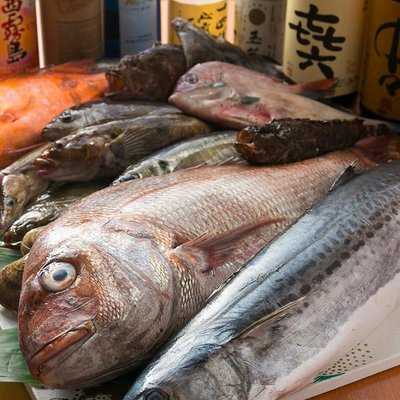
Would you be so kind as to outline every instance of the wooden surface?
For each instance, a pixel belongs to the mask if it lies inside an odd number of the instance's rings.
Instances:
[[[312,400],[400,400],[400,366],[392,369],[340,388],[322,395],[313,398]]]

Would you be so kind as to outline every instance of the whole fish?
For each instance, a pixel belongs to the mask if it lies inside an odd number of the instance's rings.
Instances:
[[[6,246],[13,247],[20,244],[25,235],[31,230],[38,227],[46,225],[56,219],[66,209],[84,197],[92,193],[105,187],[107,183],[97,182],[90,182],[85,184],[79,183],[68,185],[51,187],[34,201],[26,210],[7,230],[4,234],[3,239]]]
[[[247,400],[274,400],[313,382],[314,378],[340,355],[345,353],[362,340],[392,312],[399,300],[400,292],[400,219],[398,208],[400,201],[400,162],[395,162],[380,167],[355,179],[339,188],[257,256],[215,296],[208,306],[199,313],[143,375],[139,379],[125,400],[169,399],[190,400]]]
[[[350,164],[362,169],[374,164],[352,151],[342,151],[299,163],[275,167],[252,167],[244,165],[195,168],[163,176],[122,183],[93,194],[66,212],[41,233],[32,246],[25,268],[19,308],[19,328],[21,349],[33,375],[50,387],[77,387],[93,385],[140,365],[152,355],[154,351],[201,309],[213,291],[245,264],[267,243],[291,224],[316,202],[322,199]]]
[[[151,155],[143,160],[128,167],[124,173],[114,182],[115,184],[131,180],[144,178],[152,176],[161,176],[178,170],[207,165],[219,165],[229,163],[245,162],[235,149],[236,137],[236,131],[229,131],[220,133],[214,132],[213,134],[202,137],[192,139],[173,145],[156,153]]]
[[[171,24],[175,31],[181,41],[185,56],[188,69],[197,64],[204,63],[210,61],[220,61],[242,66],[280,79],[284,78],[283,74],[276,63],[267,57],[254,54],[252,55],[248,54],[239,47],[228,42],[222,37],[215,38],[202,29],[197,27],[183,18],[178,17],[173,20]]]
[[[109,91],[108,95],[114,98],[123,100],[130,99],[139,100],[166,101],[172,92],[177,81],[187,70],[185,57],[181,47],[173,45],[156,45],[151,48],[134,55],[128,55],[122,58],[119,64],[116,68],[111,68],[107,73],[107,77],[109,84]]]
[[[137,161],[157,150],[178,141],[201,134],[209,133],[210,129],[207,124],[195,118],[178,113],[173,114],[149,115],[132,119],[125,119],[83,129],[74,135],[63,138],[55,142],[35,160],[39,175],[54,181],[87,181],[97,178],[114,178],[121,174],[130,163]]]
[[[33,163],[35,160],[49,145],[45,144],[16,161],[8,167],[0,171],[0,232],[3,232],[22,214],[26,207],[34,198],[47,189],[48,185],[48,180],[38,175]]]
[[[66,109],[75,105],[98,99],[102,97],[108,86],[105,73],[93,72],[94,63],[83,62],[69,63],[52,67],[47,69],[18,75],[0,80],[0,96],[1,100],[0,107],[0,167],[5,167],[18,158],[25,150],[42,141],[41,131],[52,119]]]
[[[262,127],[249,127],[238,133],[236,149],[247,161],[257,164],[274,164],[295,162],[321,155],[331,151],[344,149],[369,136],[388,134],[389,130],[385,124],[371,125],[365,125],[363,120],[359,119],[349,120],[337,120],[319,121],[304,119],[283,119],[274,121]]]
[[[224,127],[235,129],[242,129],[250,125],[262,126],[274,119],[293,118],[306,118],[316,120],[345,119],[354,119],[352,115],[341,111],[319,102],[299,95],[304,92],[304,85],[289,85],[278,82],[263,74],[238,66],[221,62],[208,62],[195,66],[179,79],[174,93],[170,96],[169,101],[186,113],[217,124]]]
[[[18,309],[19,300],[21,289],[24,267],[26,259],[26,256],[6,266],[0,270],[0,304],[7,309],[13,311],[17,311]]]
[[[79,129],[116,120],[139,117],[160,110],[171,112],[179,112],[175,108],[162,103],[140,102],[122,102],[102,100],[85,104],[68,109],[63,112],[49,123],[42,132],[43,138],[50,141],[54,141],[71,134],[76,133]]]

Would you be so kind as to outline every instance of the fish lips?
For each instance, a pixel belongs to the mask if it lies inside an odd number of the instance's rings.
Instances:
[[[56,368],[59,368],[62,363],[86,342],[97,332],[94,324],[90,319],[82,324],[67,331],[59,335],[46,344],[27,360],[29,368],[33,376],[37,378],[45,384],[46,384],[46,375]]]

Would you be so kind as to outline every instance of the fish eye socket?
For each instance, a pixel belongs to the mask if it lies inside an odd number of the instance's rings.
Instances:
[[[185,81],[188,83],[192,84],[196,84],[199,80],[198,76],[196,74],[192,73],[188,73],[185,78]]]
[[[145,394],[144,399],[145,400],[169,400],[170,398],[168,394],[158,389],[153,389],[151,390]]]
[[[74,266],[68,263],[64,262],[55,262],[48,265],[40,272],[39,279],[42,286],[45,290],[52,292],[56,292],[64,290],[72,285],[72,283],[76,280],[77,274],[76,270]]]
[[[16,202],[16,200],[14,198],[10,197],[5,197],[4,201],[4,205],[7,207],[11,208],[15,206]]]
[[[61,122],[66,123],[72,122],[73,121],[73,117],[71,112],[67,111],[65,111],[60,117]]]

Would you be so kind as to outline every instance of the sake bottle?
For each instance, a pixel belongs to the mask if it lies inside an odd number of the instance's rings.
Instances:
[[[40,0],[42,33],[44,45],[44,56],[46,65],[64,63],[64,62],[88,58],[96,59],[102,57],[104,53],[103,4],[103,0]]]
[[[282,64],[283,58],[283,49],[286,9],[286,0],[236,0],[235,15],[235,43],[244,50],[250,53],[265,55]]]
[[[160,18],[159,1],[155,0],[119,0],[120,35],[121,49],[121,55],[132,54],[139,52],[151,47],[153,43],[160,40]]]
[[[120,56],[120,43],[119,20],[119,14],[118,9],[119,7],[118,0],[105,0],[105,57],[111,58],[115,58]]]
[[[333,78],[337,79],[334,95],[339,96],[351,94],[357,90],[360,73],[364,26],[366,11],[366,0],[336,0],[332,1],[322,0],[288,0],[285,26],[284,57],[283,68],[285,74],[295,82],[305,82]]]
[[[35,4],[35,0],[0,0],[0,76],[20,72],[37,67],[39,63]]]
[[[371,112],[377,116],[400,121],[400,2],[393,0],[369,0],[368,7],[368,33],[366,37],[367,46],[365,54],[365,59],[363,63],[365,67],[361,87],[361,94],[360,98],[362,107]]]
[[[203,29],[214,36],[225,36],[227,27],[228,5],[228,0],[170,0],[169,15],[169,22],[178,17],[182,17],[195,25]],[[179,44],[180,42],[175,32],[170,28],[170,37],[169,41],[172,43]]]

